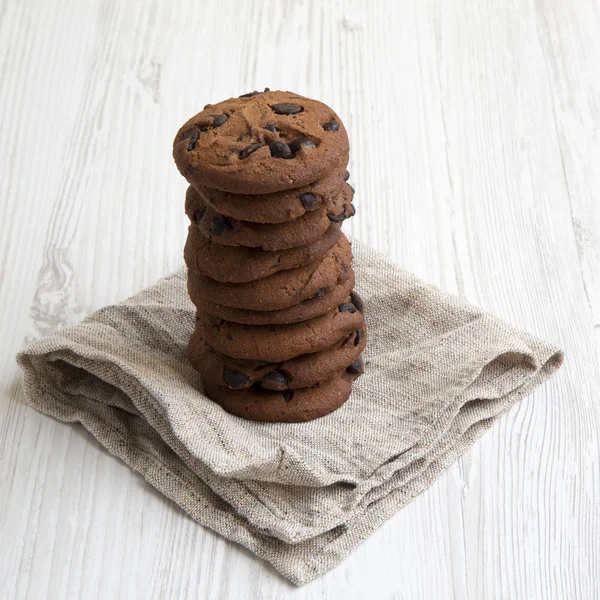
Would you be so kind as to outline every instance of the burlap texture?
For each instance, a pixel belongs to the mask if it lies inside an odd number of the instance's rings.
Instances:
[[[356,240],[353,245],[357,287],[364,301],[369,338],[365,374],[356,381],[349,402],[329,416],[304,424],[255,423],[231,416],[203,395],[199,376],[188,363],[184,352],[194,324],[194,308],[187,296],[183,269],[122,303],[99,310],[79,324],[65,328],[30,345],[18,355],[27,398],[36,409],[66,422],[80,422],[113,454],[118,456],[200,523],[255,552],[295,584],[303,584],[337,565],[358,543],[429,484],[445,468],[468,449],[499,416],[561,366],[561,351],[415,278]]]

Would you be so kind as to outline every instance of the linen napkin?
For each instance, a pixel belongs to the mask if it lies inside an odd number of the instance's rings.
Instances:
[[[417,279],[365,245],[352,242],[358,290],[364,300],[369,342],[365,351],[366,373],[355,382],[350,399],[336,412],[310,423],[253,423],[228,414],[202,394],[201,378],[186,360],[186,345],[194,326],[195,310],[187,296],[185,268],[120,304],[96,311],[80,323],[64,328],[24,349],[16,358],[24,373],[25,394],[33,407],[60,420],[81,423],[113,454],[122,459],[199,523],[244,546],[268,562],[295,584],[302,585],[339,564],[348,553],[388,518],[430,484],[440,472],[465,452],[504,412],[558,369],[563,359],[561,351]]]

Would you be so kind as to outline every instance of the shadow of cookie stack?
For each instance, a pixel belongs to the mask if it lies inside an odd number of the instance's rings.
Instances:
[[[353,289],[354,281],[350,243],[341,231],[342,222],[354,214],[352,187],[347,182],[348,138],[341,120],[327,105],[289,92],[272,92],[267,89],[208,106],[184,124],[175,137],[173,155],[179,171],[191,184],[186,193],[186,212],[191,222],[184,255],[188,271],[188,292],[197,309],[196,326],[188,347],[189,362],[201,373],[205,393],[229,412],[250,420],[295,422],[316,419],[340,407],[349,397],[352,383],[364,370],[360,353],[367,342],[362,301]]]

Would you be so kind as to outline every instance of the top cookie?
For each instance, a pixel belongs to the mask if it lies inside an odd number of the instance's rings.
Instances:
[[[277,192],[310,184],[331,170],[347,162],[349,144],[346,131],[339,117],[326,104],[289,92],[279,91],[259,93],[230,99],[214,105],[210,105],[183,125],[174,140],[173,155],[179,171],[192,185],[205,186],[233,193],[260,194]]]

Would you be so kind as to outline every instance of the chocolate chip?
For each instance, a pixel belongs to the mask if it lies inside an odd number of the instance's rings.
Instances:
[[[253,92],[247,93],[240,96],[238,97],[241,98],[246,98],[250,97],[263,93],[255,90]],[[270,91],[270,90],[267,86],[264,90],[264,92],[266,92]]]
[[[317,291],[314,295],[315,298],[322,298],[325,296],[325,292],[326,292],[325,288],[321,288],[317,290]]]
[[[354,343],[355,346],[358,346],[361,341],[364,337],[364,330],[362,329],[357,329],[355,338]]]
[[[346,170],[344,174],[344,181],[347,182],[349,180],[350,174],[348,170]]]
[[[227,121],[229,117],[225,114],[211,114],[209,115],[213,120],[213,127],[217,127],[221,125]]]
[[[346,218],[348,218],[352,217],[356,214],[356,210],[355,206],[351,203],[348,208],[348,214]]]
[[[352,362],[346,369],[347,372],[351,374],[356,374],[358,375],[364,372],[364,364],[362,359],[360,356]]]
[[[278,256],[276,262],[271,265],[270,266],[269,268],[271,269],[279,267],[279,266],[281,263],[281,256]]]
[[[252,380],[241,372],[226,368],[224,368],[223,373],[223,378],[227,386],[232,389],[243,389],[248,388],[252,384]]]
[[[305,193],[298,196],[304,209],[309,211],[314,209],[318,206],[318,202],[316,196],[311,193]]]
[[[297,153],[302,147],[309,148],[316,148],[316,144],[311,140],[307,138],[298,138],[289,142],[289,147],[293,153]]]
[[[277,104],[271,105],[271,109],[277,114],[284,115],[290,115],[299,113],[303,111],[302,107],[296,104],[288,103],[279,103]]]
[[[338,306],[339,313],[340,312],[346,312],[355,313],[357,309],[356,308],[353,303],[343,303]]]
[[[331,120],[331,121],[324,123],[322,126],[325,131],[335,132],[339,130],[339,124],[336,120]]]
[[[269,384],[269,388],[281,391],[285,390],[288,386],[288,380],[286,376],[283,371],[279,370],[274,370],[267,374],[263,378],[263,384],[267,383]]]
[[[269,146],[272,157],[277,158],[289,159],[293,157],[293,154],[288,145],[285,142],[278,141],[272,142]]]
[[[352,303],[360,313],[364,313],[364,304],[361,298],[358,293],[353,290],[350,294],[350,299]]]
[[[264,129],[268,130],[272,132],[276,132],[278,131],[276,125],[274,124],[268,124],[264,126]]]
[[[239,155],[238,155],[240,159],[245,159],[251,154],[261,147],[262,145],[258,143],[253,143],[248,146],[239,152]]]
[[[288,402],[292,399],[294,395],[294,391],[289,389],[282,392],[284,400],[287,402]]]
[[[215,236],[220,236],[227,230],[232,229],[232,225],[230,219],[222,215],[217,215],[213,218],[211,227],[209,230],[209,234]]]
[[[195,211],[193,215],[193,219],[196,224],[199,224],[203,217],[206,211],[206,207],[202,207]]]
[[[327,217],[333,222],[341,222],[345,220],[346,216],[345,211],[343,211],[338,215],[336,215],[331,213],[327,213]]]
[[[194,149],[198,140],[199,140],[199,133],[197,130],[193,130],[189,132],[185,134],[184,133],[183,140],[188,139],[189,141],[187,148],[187,151],[190,151]]]

